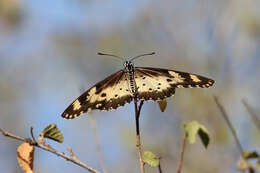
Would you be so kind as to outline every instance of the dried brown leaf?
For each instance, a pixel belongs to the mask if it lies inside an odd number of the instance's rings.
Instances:
[[[17,152],[17,159],[20,166],[26,173],[33,173],[33,168],[34,152],[34,146],[26,142],[22,144],[18,147]]]
[[[157,101],[157,102],[162,113],[163,112],[164,112],[167,106],[167,101],[165,100],[161,100]]]

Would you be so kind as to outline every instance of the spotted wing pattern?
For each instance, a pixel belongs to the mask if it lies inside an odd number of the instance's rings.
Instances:
[[[145,67],[137,67],[134,69],[134,73],[137,90],[137,98],[140,100],[162,100],[175,94],[175,88],[194,88],[192,87],[206,88],[211,86],[214,84],[214,80],[194,74],[183,72],[165,69]],[[116,109],[117,108],[131,102],[133,98],[133,95],[130,91],[129,81],[127,72],[124,70],[120,70],[95,85],[88,90],[84,93],[78,98],[63,112],[62,117],[69,119],[72,119],[82,114],[95,109],[104,110]]]
[[[95,85],[88,90],[79,97],[63,112],[62,117],[66,118],[67,119],[72,119],[80,115],[89,111],[97,109],[102,110],[106,110],[115,109],[126,104],[126,103],[130,103],[132,100],[132,95],[129,91],[129,86],[127,78],[127,74],[122,70],[120,70]]]
[[[165,69],[158,68],[142,67],[136,67],[135,70],[135,79],[138,90],[138,96],[137,94],[138,99],[143,100],[162,100],[175,94],[175,88],[194,88],[192,87],[206,88],[211,86],[214,84],[214,80],[194,74],[183,72]]]

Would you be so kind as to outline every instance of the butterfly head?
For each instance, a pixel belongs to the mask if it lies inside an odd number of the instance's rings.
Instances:
[[[124,64],[124,68],[128,71],[132,72],[134,68],[134,66],[132,62],[130,61],[125,61]]]
[[[150,53],[142,54],[134,57],[129,60],[126,60],[124,63],[124,67],[127,71],[132,72],[133,72],[134,68],[134,66],[132,62],[133,62],[133,60],[137,59],[137,58],[149,55],[154,55],[155,53],[156,52],[152,52]],[[99,52],[98,51],[98,55],[104,55],[109,56],[122,60],[124,60],[124,58],[111,54],[107,54]]]

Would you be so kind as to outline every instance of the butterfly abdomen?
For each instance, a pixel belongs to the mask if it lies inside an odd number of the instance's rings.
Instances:
[[[128,73],[128,77],[130,85],[131,92],[132,94],[136,94],[137,92],[137,88],[136,83],[134,79],[134,71],[129,71]]]
[[[134,95],[138,94],[137,93],[137,87],[134,77],[134,67],[132,63],[133,62],[127,61],[126,61],[124,65],[125,67],[125,72],[127,73],[129,82],[130,92]]]

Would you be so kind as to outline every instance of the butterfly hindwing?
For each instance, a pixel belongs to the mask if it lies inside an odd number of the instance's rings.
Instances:
[[[104,110],[116,109],[117,107],[122,106],[127,103],[130,103],[132,99],[132,95],[131,94],[128,90],[128,84],[127,77],[123,70],[121,70],[116,73],[113,74],[102,81],[98,83],[92,87],[84,93],[78,98],[63,112],[62,117],[69,119],[72,119],[82,114],[95,109]]]
[[[194,74],[192,74],[184,72],[176,71],[165,69],[158,68],[142,67],[136,67],[135,70],[135,79],[138,89],[138,98],[142,100],[161,100],[167,97],[173,96],[175,92],[175,88],[188,88],[199,87],[203,88],[212,86],[214,82],[214,80]]]

